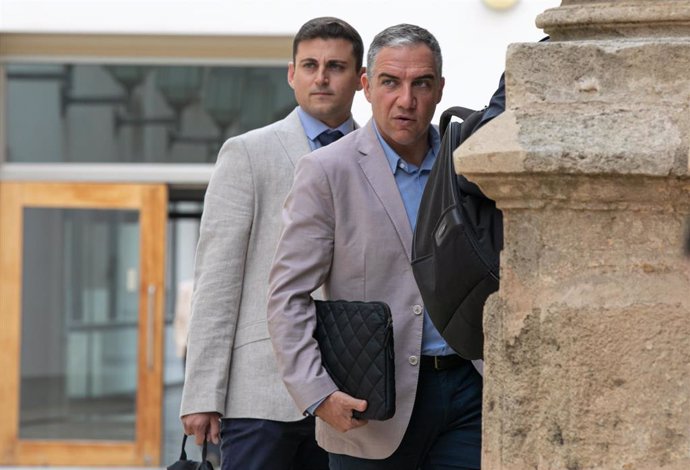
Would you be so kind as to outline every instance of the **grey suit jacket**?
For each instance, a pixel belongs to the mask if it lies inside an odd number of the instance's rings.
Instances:
[[[215,411],[226,417],[245,417],[286,421],[293,421],[304,418],[288,394],[277,370],[266,324],[266,308],[269,270],[281,228],[280,214],[283,202],[292,184],[294,167],[298,159],[311,150],[296,109],[283,120],[228,140],[222,147],[206,193],[196,258],[192,314],[188,338],[187,367],[180,414]]]
[[[283,379],[299,408],[303,410],[337,389],[322,365],[318,346],[312,336],[315,325],[315,310],[310,294],[323,283],[326,297],[332,299],[383,301],[390,305],[393,317],[396,385],[396,413],[392,419],[385,421],[370,421],[365,426],[341,433],[317,419],[317,438],[319,445],[331,452],[378,459],[387,457],[397,448],[409,423],[415,398],[423,327],[422,300],[409,265],[413,235],[398,188],[371,122],[329,146],[315,151],[301,159],[297,167],[294,183],[283,212],[284,229],[279,242],[271,274],[268,314],[270,333]]]

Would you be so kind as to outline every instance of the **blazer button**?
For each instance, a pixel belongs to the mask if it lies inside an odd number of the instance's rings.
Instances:
[[[416,315],[420,315],[423,311],[423,307],[420,305],[414,305],[412,309],[414,314]]]
[[[416,366],[418,363],[418,357],[413,355],[408,358],[409,363],[413,366]]]

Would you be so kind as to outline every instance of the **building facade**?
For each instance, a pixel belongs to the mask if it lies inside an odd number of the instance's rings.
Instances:
[[[0,0],[0,322],[0,342],[5,346],[0,362],[5,378],[0,384],[0,399],[8,413],[0,425],[0,465],[160,465],[177,457],[181,429],[177,417],[183,362],[175,353],[173,325],[178,286],[190,279],[203,194],[220,145],[225,139],[283,117],[296,104],[285,78],[293,34],[307,18],[324,15],[341,16],[359,29],[366,43],[382,28],[400,22],[418,23],[436,34],[444,51],[445,96],[438,110],[453,105],[484,106],[498,82],[508,42],[538,40],[542,34],[534,25],[535,15],[558,2],[524,0],[505,10],[494,9],[516,3],[477,0],[433,1],[421,12],[415,2],[331,2],[327,8],[319,2],[158,2],[61,2]],[[360,124],[369,120],[368,103],[359,95],[353,111]]]

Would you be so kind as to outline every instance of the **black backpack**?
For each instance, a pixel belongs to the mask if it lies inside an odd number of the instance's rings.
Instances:
[[[483,357],[483,308],[487,297],[499,288],[499,255],[503,245],[503,231],[502,212],[496,208],[495,202],[484,195],[478,187],[463,176],[455,174],[452,156],[453,151],[474,132],[504,110],[504,81],[502,76],[499,87],[487,108],[477,111],[459,107],[450,108],[441,115],[440,126],[442,141],[440,151],[432,169],[421,200],[412,246],[412,266],[414,275],[431,320],[448,344],[461,356],[467,359],[479,359]],[[463,123],[451,122],[451,116],[461,117]]]

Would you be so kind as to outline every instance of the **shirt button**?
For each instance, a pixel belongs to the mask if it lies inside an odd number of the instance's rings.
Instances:
[[[418,357],[413,355],[408,358],[409,363],[413,366],[416,366],[418,363]]]
[[[414,305],[412,309],[414,314],[416,315],[420,315],[423,311],[423,307],[422,306],[417,304],[418,305]]]

